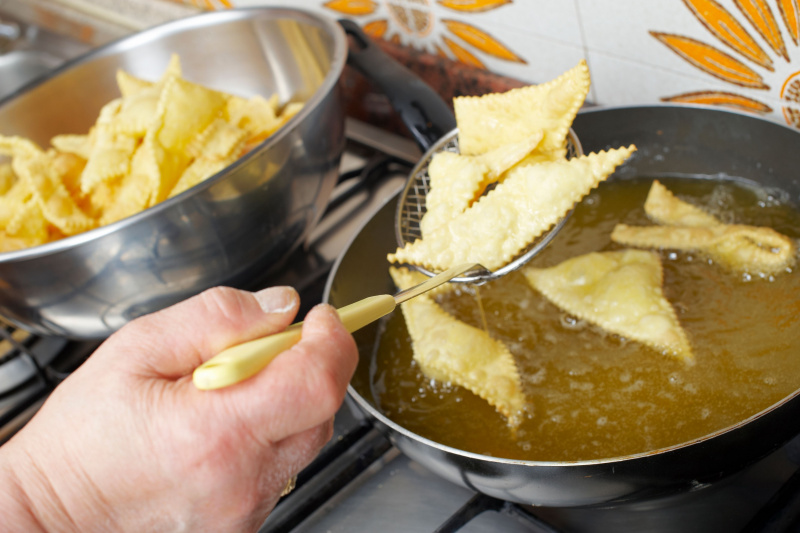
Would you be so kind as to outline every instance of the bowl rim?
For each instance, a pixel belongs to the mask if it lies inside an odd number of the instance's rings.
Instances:
[[[347,60],[348,44],[344,30],[335,19],[323,14],[300,8],[253,6],[206,12],[166,22],[114,40],[67,61],[47,74],[31,81],[0,100],[0,108],[13,104],[14,100],[31,90],[50,81],[64,73],[100,58],[147,43],[153,42],[166,35],[234,22],[263,19],[290,19],[321,28],[333,39],[330,67],[322,82],[299,111],[275,132],[257,145],[245,155],[188,190],[132,215],[109,224],[39,245],[12,251],[0,252],[0,265],[14,262],[31,260],[76,248],[140,223],[161,212],[170,210],[190,197],[200,194],[222,179],[224,175],[238,168],[278,143],[317,108],[338,83]]]

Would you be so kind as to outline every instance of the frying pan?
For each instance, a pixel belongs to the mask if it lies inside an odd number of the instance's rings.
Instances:
[[[377,323],[354,333],[361,357],[348,392],[355,403],[407,456],[446,479],[490,496],[523,504],[564,507],[608,505],[649,499],[700,488],[733,474],[773,452],[800,432],[800,390],[742,422],[686,443],[634,455],[597,460],[550,462],[510,460],[467,452],[429,440],[392,421],[377,409],[370,392],[369,371],[381,327]],[[588,109],[578,114],[573,126],[586,153],[634,143],[639,151],[609,179],[627,179],[643,175],[731,176],[748,179],[786,192],[790,202],[797,204],[800,192],[794,155],[800,150],[800,132],[752,115],[705,106],[661,105]],[[370,295],[393,290],[385,254],[395,250],[394,219],[397,198],[391,198],[365,223],[337,260],[327,282],[324,299],[337,308]]]

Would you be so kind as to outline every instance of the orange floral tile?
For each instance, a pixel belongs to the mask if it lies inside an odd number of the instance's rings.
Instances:
[[[321,4],[336,15],[348,16],[361,23],[368,34],[417,49],[427,49],[431,52],[476,67],[487,68],[478,54],[485,54],[498,60],[525,64],[526,60],[495,36],[475,23],[458,18],[443,18],[437,14],[443,8],[454,16],[484,13],[512,4],[514,0],[411,0],[384,0],[380,2],[368,0],[331,0]]]
[[[662,101],[698,103],[724,106],[766,115],[776,112],[768,102],[780,101],[782,105],[779,113],[789,125],[800,127],[800,67],[792,69],[791,64],[800,62],[800,51],[797,47],[800,40],[800,9],[796,0],[733,0],[733,10],[714,0],[682,0],[686,7],[707,32],[708,40],[700,40],[676,33],[651,30],[651,35],[692,66],[730,85],[730,91],[701,89],[662,97]]]

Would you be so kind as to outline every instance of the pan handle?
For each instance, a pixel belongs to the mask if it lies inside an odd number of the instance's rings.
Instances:
[[[361,28],[351,20],[341,19],[339,23],[348,35],[353,38],[349,49],[348,64],[363,74],[377,85],[386,95],[406,126],[422,149],[426,151],[439,139],[456,128],[456,120],[450,108],[440,95],[408,69],[389,56],[365,34]]]

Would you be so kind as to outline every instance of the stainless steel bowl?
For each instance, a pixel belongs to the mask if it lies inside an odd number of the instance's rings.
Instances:
[[[344,147],[344,114],[337,82],[347,59],[347,40],[340,24],[321,16],[293,9],[253,8],[206,13],[155,27],[99,48],[64,65],[42,81],[24,87],[0,102],[0,134],[25,136],[45,147],[56,133],[86,133],[103,105],[119,95],[114,75],[119,68],[145,79],[158,79],[172,54],[180,55],[184,78],[216,89],[245,96],[278,94],[282,102],[301,100],[306,102],[301,112],[248,155],[191,190],[117,223],[41,246],[0,255],[0,313],[16,325],[43,335],[57,335],[77,339],[103,339],[133,318],[162,308],[217,284],[246,287],[255,283],[302,243],[322,213],[336,181],[339,161]]]

